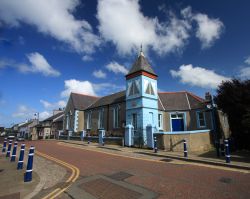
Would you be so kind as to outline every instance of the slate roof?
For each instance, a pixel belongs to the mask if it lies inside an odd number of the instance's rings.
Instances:
[[[77,93],[71,93],[71,97],[73,104],[74,108],[78,110],[83,110],[85,109],[98,100],[99,98],[95,96],[91,96]]]
[[[194,109],[205,108],[204,99],[201,98],[189,92],[185,91],[182,91],[178,92],[159,92],[158,94],[159,98],[158,103],[159,110],[172,111],[176,111]]]
[[[156,74],[153,70],[149,63],[145,57],[142,52],[140,54],[134,63],[132,67],[126,76],[127,76],[136,72],[140,71],[144,71],[154,75],[156,75]]]
[[[205,100],[189,92],[185,91],[182,91],[178,92],[158,92],[158,97],[159,95],[158,102],[158,109],[164,111],[177,111],[193,109],[200,109],[205,108],[205,103],[204,105]],[[91,109],[99,107],[113,104],[118,103],[125,102],[126,98],[126,94],[124,90],[120,92],[116,93],[106,96],[100,98],[93,104],[86,109]]]
[[[90,109],[102,106],[118,103],[125,102],[126,96],[126,95],[125,91],[121,91],[121,92],[116,93],[106,96],[100,98],[93,104],[91,105],[86,109]]]
[[[43,122],[47,121],[51,121],[60,116],[64,114],[63,110],[62,112],[60,112],[47,118],[42,121]]]
[[[53,119],[53,122],[63,122],[63,120],[64,114],[62,114],[57,117]]]

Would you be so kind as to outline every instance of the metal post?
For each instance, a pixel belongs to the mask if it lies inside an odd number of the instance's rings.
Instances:
[[[102,146],[106,145],[105,144],[104,141],[104,137],[102,137]]]
[[[225,156],[225,149],[223,141],[223,139],[221,139],[220,142],[221,156]]]
[[[35,147],[31,146],[29,151],[28,160],[26,172],[24,176],[24,182],[27,182],[32,181],[32,177],[33,163],[33,159]]]
[[[16,154],[18,143],[16,140],[14,143],[14,147],[12,152],[11,159],[10,161],[13,162],[15,162],[16,156]]]
[[[187,144],[187,143],[186,139],[183,140],[184,148],[184,157],[188,158],[186,157],[188,157]]]
[[[23,169],[23,164],[24,154],[25,148],[25,144],[21,144],[20,155],[19,154],[19,159],[17,167],[18,171],[20,169]]]
[[[4,138],[4,142],[2,150],[2,153],[5,153],[6,152],[7,138]]]
[[[157,137],[155,135],[154,140],[154,153],[157,153],[158,152],[157,143]]]
[[[9,140],[8,147],[6,155],[6,157],[10,157],[11,147],[12,149],[12,140]]]
[[[229,143],[227,139],[224,140],[225,146],[225,150],[226,154],[225,157],[226,159],[226,163],[230,163],[230,156],[229,147]]]

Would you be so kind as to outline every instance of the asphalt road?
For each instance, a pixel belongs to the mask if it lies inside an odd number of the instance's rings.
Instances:
[[[139,194],[135,190],[131,191],[130,187],[142,188],[155,194],[156,198],[166,199],[171,198],[183,198],[187,199],[190,198],[217,199],[230,198],[234,199],[241,198],[250,199],[250,174],[204,167],[193,165],[183,164],[161,163],[121,157],[92,151],[79,149],[61,145],[58,145],[56,141],[34,141],[32,143],[38,151],[42,152],[78,167],[80,170],[80,179],[87,179],[96,176],[104,176],[113,177],[112,180],[118,180],[123,183],[124,181],[127,189],[119,187],[119,186],[104,179],[100,180],[91,180],[87,183],[77,186],[92,194],[97,198],[112,198],[107,193],[97,194],[102,191],[103,184],[107,183],[106,188],[115,195],[120,194],[120,198],[139,198]]]

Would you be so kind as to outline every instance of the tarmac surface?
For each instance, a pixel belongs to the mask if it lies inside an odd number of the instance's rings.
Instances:
[[[73,143],[69,143],[53,141],[37,141],[31,143],[35,145],[37,150],[48,155],[73,165],[78,168],[80,172],[76,181],[61,194],[57,198],[73,198],[106,199],[119,198],[123,199],[132,198],[157,198],[161,199],[176,198],[197,198],[210,199],[237,198],[248,199],[250,194],[250,176],[249,171],[239,170],[232,168],[212,166],[201,166],[197,164],[192,164],[179,160],[174,160],[170,158],[163,161],[156,156],[150,156],[138,153],[128,152],[135,149],[122,150],[122,148],[109,146],[100,147],[95,144],[88,145],[80,142]]]
[[[23,174],[25,169],[21,172],[16,170],[16,163],[10,163],[4,154],[0,156],[0,199],[6,198],[51,198],[76,199],[80,198],[95,199],[144,199],[157,198],[161,199],[176,198],[223,198],[237,198],[248,199],[250,194],[250,163],[248,155],[244,156],[234,154],[232,164],[226,164],[223,158],[215,158],[213,154],[189,154],[188,159],[184,158],[182,153],[177,153],[160,151],[156,154],[151,150],[123,147],[115,145],[110,145],[100,146],[96,143],[87,144],[86,142],[76,141],[30,141],[26,142],[26,149],[33,144],[36,148],[36,155],[34,159],[34,174],[33,181],[27,184],[23,182]]]

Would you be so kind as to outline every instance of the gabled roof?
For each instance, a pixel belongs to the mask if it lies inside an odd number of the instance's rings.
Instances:
[[[171,111],[180,110],[185,110],[194,109],[205,108],[204,99],[201,98],[189,92],[185,91],[181,91],[179,92],[159,92],[158,94],[159,98],[158,103],[159,110]]]
[[[99,98],[95,96],[86,95],[77,93],[71,93],[70,97],[71,97],[74,108],[78,110],[83,110],[85,109],[92,104],[98,100]]]
[[[100,98],[94,103],[87,108],[88,109],[90,109],[102,106],[109,105],[117,103],[125,102],[126,97],[125,94],[126,94],[125,91],[121,91],[121,92],[116,93],[106,96]]]
[[[53,122],[62,122],[63,120],[64,114],[62,114],[57,117],[53,119]]]
[[[178,92],[158,92],[158,109],[164,111],[177,111],[195,109],[201,109],[205,108],[204,99],[201,98],[189,92],[185,91],[182,91]],[[125,102],[126,98],[126,94],[124,90],[120,92],[116,93],[106,96],[102,97],[93,104],[86,109],[86,110],[104,106],[118,103]]]
[[[64,114],[63,110],[62,112],[60,112],[47,118],[42,121],[43,122],[47,121],[51,121],[60,116]]]
[[[138,57],[134,63],[132,67],[126,76],[127,76],[140,71],[144,71],[154,75],[157,76],[155,72],[153,70],[149,63],[145,57],[142,51],[141,51]]]

